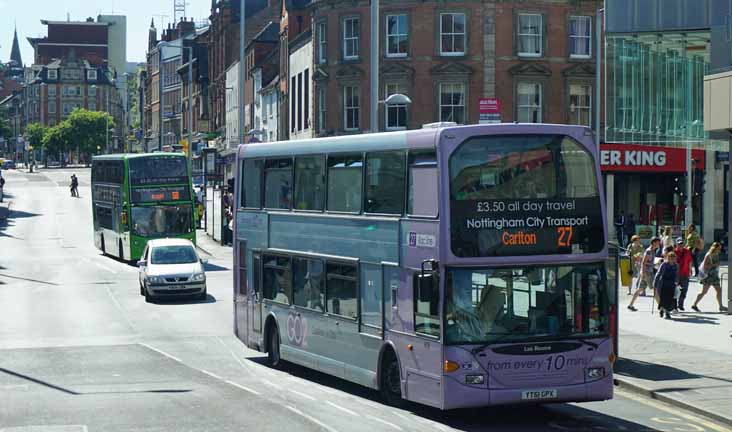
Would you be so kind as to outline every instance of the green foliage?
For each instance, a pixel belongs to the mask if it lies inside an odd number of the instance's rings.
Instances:
[[[40,149],[43,145],[43,138],[46,132],[47,128],[39,123],[32,123],[27,126],[26,131],[30,145],[35,149]]]
[[[70,138],[74,148],[78,148],[81,153],[88,155],[97,153],[97,148],[104,149],[106,144],[107,130],[113,128],[113,119],[108,113],[95,111],[89,111],[82,109],[75,109],[64,122],[69,124],[70,128]]]
[[[0,137],[4,138],[5,140],[9,140],[12,136],[12,130],[10,122],[9,115],[7,115],[7,110],[2,110],[0,113]]]

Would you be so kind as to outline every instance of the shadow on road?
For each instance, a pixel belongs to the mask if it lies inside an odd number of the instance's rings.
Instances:
[[[220,266],[214,264],[208,263],[207,263],[203,265],[203,267],[205,272],[211,272],[226,271],[230,270],[229,268]]]
[[[415,415],[449,427],[464,431],[485,431],[488,424],[491,430],[543,430],[584,431],[619,431],[637,432],[653,430],[646,426],[567,403],[547,405],[523,405],[488,407],[445,411],[406,401],[403,409]],[[299,378],[370,401],[375,405],[380,405],[388,409],[377,391],[307,368],[286,362],[279,370]],[[247,357],[251,361],[269,367],[265,356]]]
[[[623,376],[657,382],[668,381],[682,380],[701,379],[705,378],[716,381],[732,383],[732,379],[727,379],[716,376],[709,376],[691,373],[684,370],[657,363],[651,363],[625,358],[617,359],[614,370],[616,375]],[[660,389],[656,391],[669,391],[666,389]]]

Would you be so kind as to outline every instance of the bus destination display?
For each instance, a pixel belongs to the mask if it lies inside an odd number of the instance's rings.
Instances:
[[[509,256],[551,254],[589,253],[602,251],[604,241],[602,213],[599,199],[587,198],[478,200],[452,201],[451,206],[451,223],[452,249],[456,256],[466,257]]]
[[[190,200],[190,192],[188,186],[174,186],[170,187],[132,188],[132,202],[140,203],[147,202],[157,202]]]

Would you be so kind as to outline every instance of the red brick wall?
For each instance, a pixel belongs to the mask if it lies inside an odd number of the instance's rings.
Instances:
[[[426,2],[397,4],[382,2],[380,29],[380,66],[379,99],[383,101],[386,83],[402,81],[396,78],[389,78],[383,74],[384,69],[394,65],[414,69],[411,78],[405,80],[407,94],[412,100],[412,105],[408,110],[408,128],[420,128],[423,124],[438,121],[438,82],[451,79],[455,76],[438,76],[431,73],[432,68],[457,64],[473,71],[467,78],[466,123],[478,123],[478,100],[483,94],[483,5],[479,2]],[[328,73],[329,79],[315,83],[314,115],[317,120],[317,94],[319,87],[326,85],[327,104],[326,125],[327,133],[343,133],[343,104],[342,81],[335,77],[344,67],[351,66],[359,69],[363,73],[359,79],[361,103],[360,124],[362,130],[370,130],[369,104],[370,86],[370,10],[368,2],[362,2],[355,6],[350,0],[326,4],[317,1],[314,6],[313,20],[316,30],[318,23],[325,22],[327,26],[327,65],[316,65]],[[467,19],[467,40],[466,55],[459,57],[443,57],[438,54],[439,12],[465,12]],[[408,14],[409,45],[407,58],[394,59],[385,57],[386,32],[385,16],[394,13]],[[360,55],[357,61],[343,61],[341,42],[342,34],[341,19],[350,15],[360,16]],[[380,130],[384,128],[384,113],[381,105],[379,112]],[[317,48],[317,32],[315,32],[313,46]],[[313,57],[317,63],[317,50]]]
[[[517,117],[516,85],[518,81],[534,81],[543,83],[543,104],[542,115],[544,123],[569,123],[569,82],[584,83],[591,84],[594,91],[595,79],[593,75],[572,77],[565,76],[566,70],[578,66],[585,66],[590,70],[595,71],[595,10],[603,5],[599,0],[572,1],[543,0],[527,2],[500,2],[496,4],[495,32],[496,44],[496,95],[502,102],[501,119],[506,122],[514,121]],[[544,49],[542,58],[522,58],[517,55],[517,16],[519,12],[540,13],[544,16]],[[572,15],[590,16],[592,24],[592,58],[580,60],[569,58],[569,17]],[[549,76],[514,75],[510,72],[511,68],[532,65],[549,71]],[[594,121],[594,92],[592,102],[592,115]]]

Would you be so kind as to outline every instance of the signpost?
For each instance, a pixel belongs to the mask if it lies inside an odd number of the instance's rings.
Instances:
[[[500,99],[494,98],[480,98],[479,101],[479,124],[492,124],[501,123],[501,118],[500,114],[501,108],[501,103]]]

